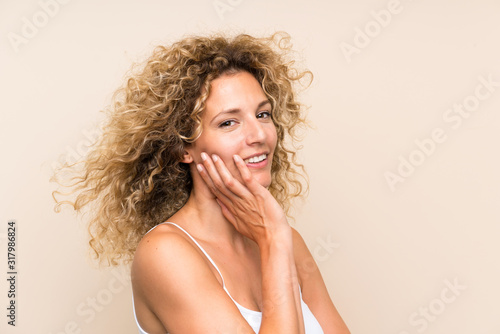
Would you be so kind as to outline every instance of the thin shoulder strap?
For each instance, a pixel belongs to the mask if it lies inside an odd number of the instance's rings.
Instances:
[[[222,286],[225,291],[230,298],[236,305],[240,311],[243,309],[252,312],[257,313],[261,313],[256,311],[246,309],[234,300],[227,288],[226,288],[223,276],[219,269],[215,263],[209,255],[199,243],[185,230],[181,227],[175,223],[171,222],[164,222],[155,226],[149,230],[146,234],[148,233],[159,225],[164,224],[169,224],[175,226],[186,234],[197,246],[205,255],[207,258],[215,268],[219,274],[221,278],[222,282]]]
[[[164,222],[164,224],[170,224],[175,226],[185,233],[199,248],[205,255],[211,263],[215,268],[219,274],[222,280],[223,289],[227,291],[222,274],[219,269],[215,263],[209,255],[203,248],[188,232],[178,225],[174,223],[170,222]]]

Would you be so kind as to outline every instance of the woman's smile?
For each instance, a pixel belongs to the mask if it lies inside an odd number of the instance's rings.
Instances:
[[[243,159],[248,168],[261,168],[266,166],[268,162],[267,158],[268,154],[264,153],[262,154],[257,154],[249,158]]]

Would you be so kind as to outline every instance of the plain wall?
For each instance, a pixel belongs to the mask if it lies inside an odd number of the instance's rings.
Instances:
[[[500,333],[498,317],[500,309],[499,228],[500,173],[499,145],[500,133],[500,2],[492,0],[467,1],[385,0],[359,1],[213,0],[179,1],[103,1],[9,0],[0,2],[0,90],[1,94],[0,129],[1,164],[0,183],[0,268],[6,268],[8,219],[17,221],[17,327],[7,326],[7,280],[0,279],[1,333],[138,333],[132,313],[130,282],[124,269],[99,270],[89,261],[85,223],[68,209],[55,214],[49,180],[58,161],[73,160],[83,155],[101,117],[101,113],[132,63],[147,56],[154,45],[172,42],[186,34],[220,30],[265,35],[281,29],[288,32],[303,64],[312,70],[316,79],[301,98],[309,107],[309,118],[316,126],[307,131],[300,156],[310,174],[310,195],[297,210],[295,227],[301,232],[318,263],[333,300],[352,332],[369,334]]]

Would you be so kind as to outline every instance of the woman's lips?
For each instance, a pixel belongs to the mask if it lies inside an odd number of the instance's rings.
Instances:
[[[254,156],[250,158],[245,159],[244,161],[246,164],[251,163],[258,163],[266,159],[267,158],[267,154],[262,154],[260,155]]]
[[[267,156],[269,156],[266,154],[259,154],[261,155],[254,156],[250,158],[245,159],[244,161],[247,166],[247,167],[254,168],[261,168],[266,166],[268,162]]]

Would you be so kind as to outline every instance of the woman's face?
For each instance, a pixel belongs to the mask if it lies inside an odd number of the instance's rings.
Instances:
[[[210,94],[206,101],[205,109],[201,116],[202,122],[202,134],[193,144],[186,148],[191,161],[186,162],[201,163],[201,153],[205,152],[210,155],[215,154],[221,158],[234,177],[241,181],[239,173],[233,161],[233,155],[238,155],[243,159],[255,178],[262,186],[267,187],[271,184],[271,171],[272,159],[277,141],[276,129],[271,117],[271,105],[269,101],[257,80],[249,73],[244,71],[233,74],[225,74],[212,81]]]

